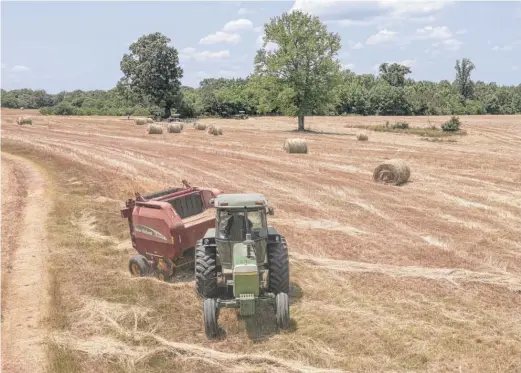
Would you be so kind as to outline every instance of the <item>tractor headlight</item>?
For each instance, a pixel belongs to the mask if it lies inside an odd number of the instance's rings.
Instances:
[[[205,245],[209,244],[209,239],[204,239],[203,242]]]
[[[280,236],[276,236],[275,239],[277,242],[280,241]]]

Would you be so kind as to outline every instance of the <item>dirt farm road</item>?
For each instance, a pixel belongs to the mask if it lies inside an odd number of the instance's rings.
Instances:
[[[43,345],[45,333],[41,323],[46,314],[48,292],[46,229],[46,218],[51,204],[46,194],[47,182],[38,169],[29,161],[2,152],[2,306],[2,371],[11,373],[26,372],[43,372],[45,359]]]

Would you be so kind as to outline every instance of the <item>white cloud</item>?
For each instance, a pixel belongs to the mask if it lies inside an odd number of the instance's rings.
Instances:
[[[397,32],[392,31],[385,29],[384,29],[375,34],[370,36],[366,41],[367,46],[368,45],[375,45],[388,42],[396,38]]]
[[[447,50],[452,51],[456,51],[460,49],[462,44],[464,44],[462,42],[456,39],[447,39],[440,42],[434,43],[433,46],[436,47],[441,46]]]
[[[265,48],[267,50],[265,51],[271,52],[276,51],[278,48],[278,44],[277,44],[273,42],[268,42]],[[262,34],[258,36],[256,40],[257,46],[261,48],[263,44],[263,39],[264,35]]]
[[[353,69],[355,65],[351,63],[346,63],[348,64],[342,64],[342,69],[345,70],[351,70]]]
[[[363,48],[363,44],[359,42],[357,43],[353,42],[352,40],[348,40],[347,43],[348,47],[355,50],[361,49]]]
[[[230,56],[230,52],[227,50],[223,50],[215,52],[207,51],[203,51],[199,52],[194,48],[185,48],[181,50],[179,55],[181,59],[189,60],[204,61],[208,60],[219,59]]]
[[[492,48],[493,51],[511,51],[513,50],[513,46],[512,45],[508,45],[500,46],[497,45]]]
[[[417,65],[417,63],[416,59],[406,59],[408,60],[403,60],[397,63],[408,67],[411,68]]]
[[[265,27],[261,26],[257,26],[259,27],[256,27],[253,29],[255,33],[256,31],[257,33],[263,31],[263,28]]]
[[[455,34],[458,35],[463,35],[468,33],[469,32],[465,29],[460,29],[456,31]]]
[[[514,71],[518,71],[519,70],[519,66],[515,65],[516,66],[512,66],[512,70]]]
[[[243,15],[255,13],[253,11],[243,7],[241,7],[238,11],[237,15]]]
[[[452,1],[416,1],[402,2],[393,0],[367,1],[323,0],[296,0],[290,11],[299,10],[318,16],[324,21],[343,22],[344,26],[354,25],[357,26],[366,26],[372,24],[381,24],[385,22],[404,20],[410,21],[431,22],[434,20],[433,14],[437,13]]]
[[[29,68],[25,66],[21,65],[15,65],[15,66],[11,68],[11,72],[17,73],[18,72],[24,72],[29,71]]]
[[[233,33],[221,32],[223,31],[217,31],[216,33],[208,35],[199,40],[199,44],[214,44],[223,43],[236,44],[241,40],[241,36],[239,34]]]
[[[238,19],[229,22],[225,24],[222,30],[224,31],[231,32],[241,30],[248,30],[253,29],[253,24],[251,20],[247,19]]]
[[[445,26],[435,27],[429,26],[425,26],[427,27],[417,29],[415,34],[415,38],[420,39],[448,39],[452,37],[452,33],[449,28]]]

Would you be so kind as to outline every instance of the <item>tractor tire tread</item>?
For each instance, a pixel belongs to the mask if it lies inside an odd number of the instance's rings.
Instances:
[[[203,246],[197,246],[195,254],[195,276],[197,293],[204,298],[211,298],[217,296],[217,276],[216,253],[212,250],[208,250]]]
[[[282,293],[289,293],[289,263],[287,243],[284,237],[280,235],[281,241],[275,245],[271,245],[268,249],[269,277],[269,291],[275,294]]]

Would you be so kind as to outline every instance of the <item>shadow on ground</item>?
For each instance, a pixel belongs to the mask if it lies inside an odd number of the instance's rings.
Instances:
[[[298,129],[295,129],[291,130],[287,130],[283,132],[286,132],[298,134],[312,134],[321,135],[350,136],[356,136],[356,134],[346,133],[342,133],[325,131],[321,131],[311,130],[307,129],[299,131]]]

